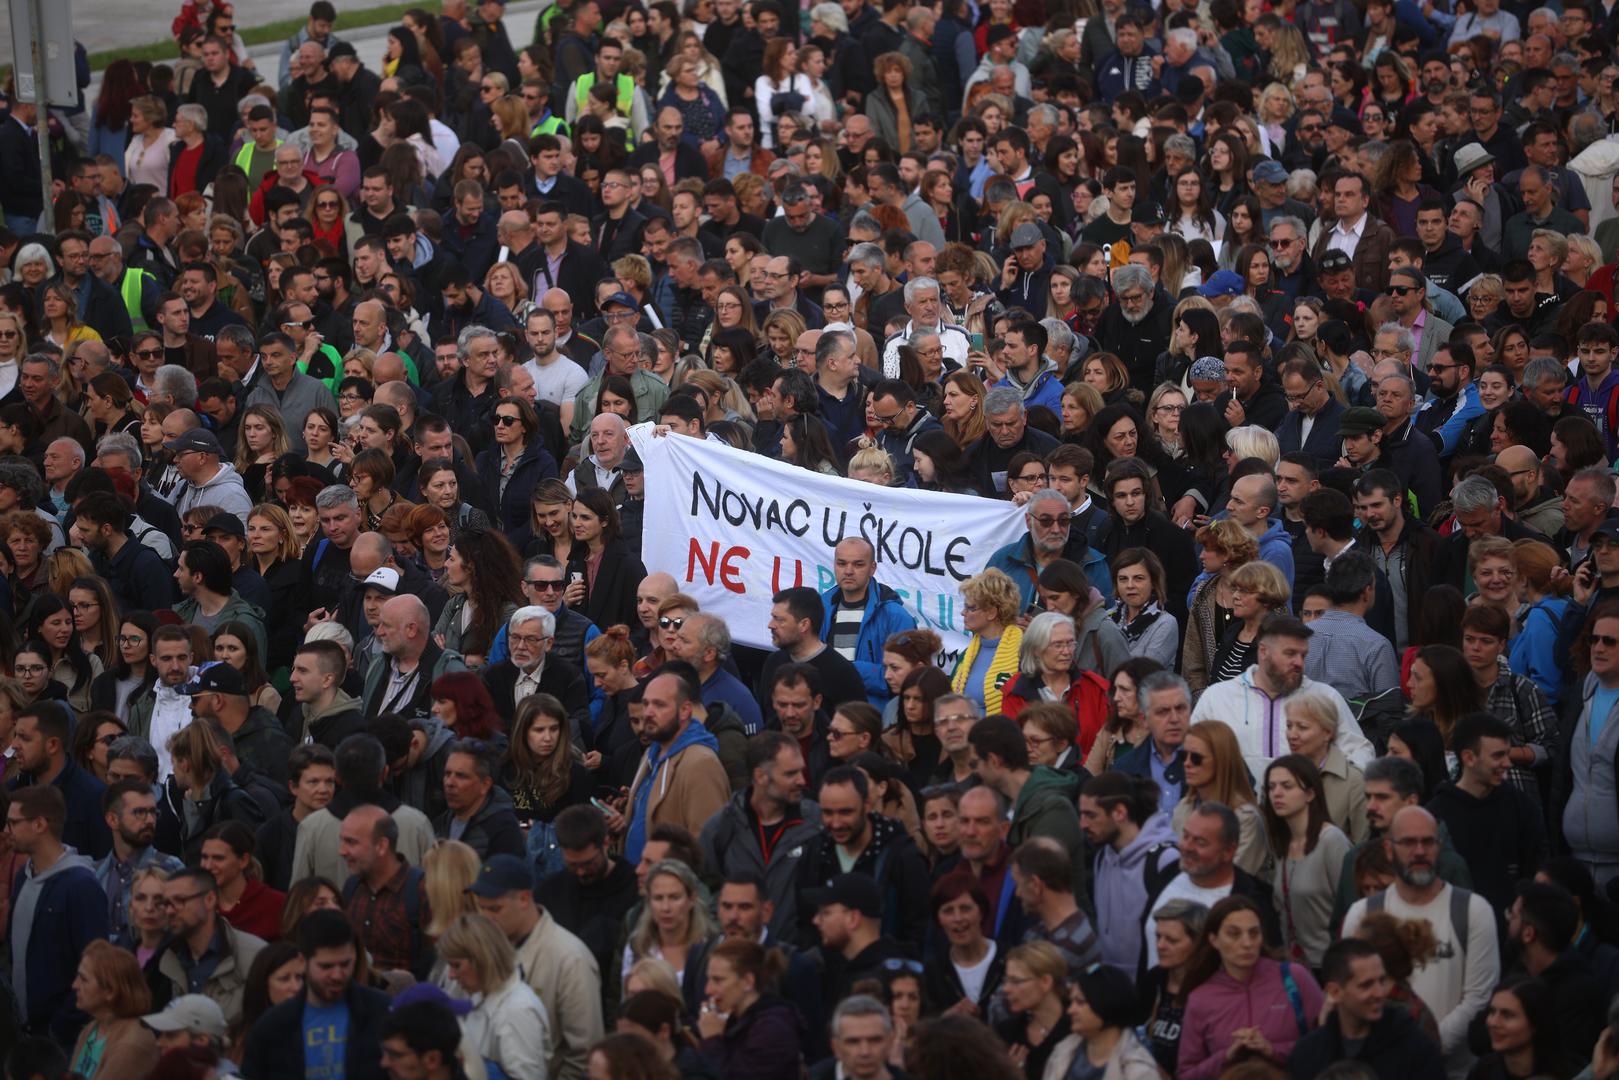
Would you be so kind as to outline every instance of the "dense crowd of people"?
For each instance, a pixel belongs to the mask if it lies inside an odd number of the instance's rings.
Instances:
[[[373,70],[325,0],[278,52],[248,49],[224,0],[186,0],[169,63],[115,59],[79,107],[43,109],[8,95],[0,125],[0,1043],[7,1080],[484,1080],[945,1080],[1610,1079],[1619,1073],[1619,375],[1619,10],[1588,0],[1535,8],[1493,0],[1100,0],[556,1],[520,27],[498,0],[407,10]],[[832,584],[775,592],[766,626],[731,625],[648,535],[646,462],[659,439],[695,439],[842,479],[850,506],[885,486],[1015,503],[1019,539],[971,554],[946,627],[919,618],[870,541],[850,533],[821,554]],[[42,125],[55,180],[35,167]]]

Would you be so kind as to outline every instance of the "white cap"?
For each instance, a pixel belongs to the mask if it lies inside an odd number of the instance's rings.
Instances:
[[[163,1011],[142,1017],[142,1022],[156,1032],[165,1033],[182,1031],[224,1040],[228,1034],[228,1026],[220,1004],[202,994],[189,994],[173,999]]]
[[[367,589],[374,588],[392,595],[397,593],[401,575],[398,570],[388,567],[381,567],[371,573],[362,583],[362,587]]]

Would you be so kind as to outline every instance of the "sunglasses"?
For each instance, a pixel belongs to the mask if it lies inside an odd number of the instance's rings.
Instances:
[[[1186,751],[1186,763],[1196,766],[1201,766],[1209,759],[1200,752],[1194,751]]]
[[[520,424],[521,422],[520,418],[516,416],[506,415],[496,415],[493,422],[498,426],[505,427]]]
[[[164,350],[160,348],[158,349],[151,349],[135,350],[135,356],[142,358],[158,358],[164,356]]]
[[[677,630],[682,628],[686,619],[684,618],[675,618],[667,616],[661,616],[658,621],[659,629],[668,630],[672,629]]]
[[[1405,286],[1391,285],[1388,289],[1389,293],[1394,296],[1404,296],[1417,290],[1417,286]]]
[[[1619,637],[1607,635],[1603,635],[1591,634],[1590,641],[1594,644],[1600,644],[1608,648],[1619,646]]]
[[[534,590],[543,592],[560,591],[564,582],[560,579],[531,579],[525,581],[525,585]]]

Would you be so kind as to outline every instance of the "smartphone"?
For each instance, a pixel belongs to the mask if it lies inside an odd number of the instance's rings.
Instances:
[[[983,351],[985,344],[985,337],[982,332],[969,334],[970,348],[974,351]]]
[[[591,797],[590,802],[594,807],[605,814],[616,814],[617,812],[614,808],[596,797]]]

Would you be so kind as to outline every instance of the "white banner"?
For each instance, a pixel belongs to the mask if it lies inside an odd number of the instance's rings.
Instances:
[[[735,642],[772,650],[767,627],[774,592],[806,585],[821,593],[834,586],[833,549],[846,536],[865,536],[876,549],[876,580],[898,592],[919,626],[935,630],[943,641],[942,662],[952,663],[967,641],[961,620],[960,584],[983,568],[995,550],[1018,539],[1026,530],[1022,511],[1011,503],[969,496],[884,487],[816,473],[718,443],[677,435],[655,436],[649,423],[631,429],[631,439],[645,466],[647,498],[644,520],[642,559],[649,572],[665,571],[707,611],[724,618]]]

